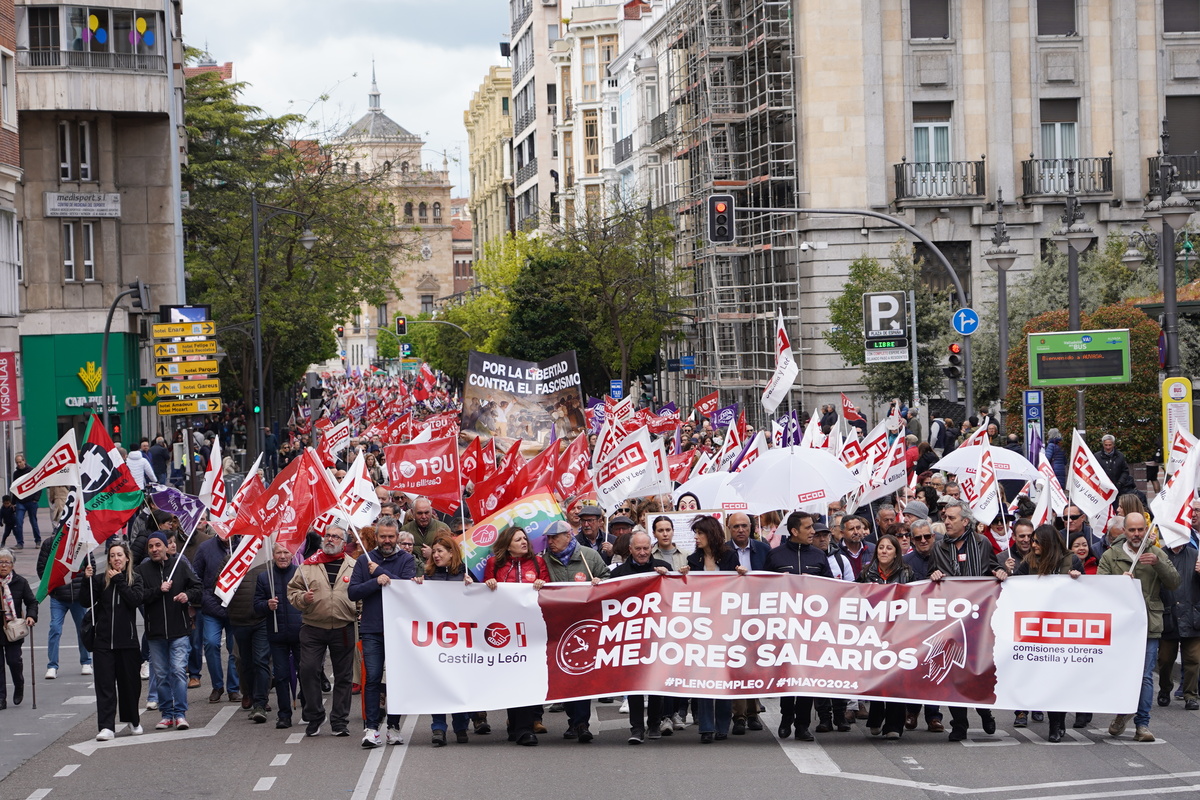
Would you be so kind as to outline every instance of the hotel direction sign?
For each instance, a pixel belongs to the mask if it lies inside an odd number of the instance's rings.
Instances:
[[[50,217],[95,218],[121,218],[121,193],[98,193],[44,192],[45,216]]]

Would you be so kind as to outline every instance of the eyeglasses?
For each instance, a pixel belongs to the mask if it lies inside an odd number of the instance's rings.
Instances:
[[[935,537],[931,534],[924,535],[917,535],[910,537],[915,541],[927,541],[932,539]]]
[[[335,534],[325,534],[323,538],[333,541],[345,541],[345,537]]]
[[[1085,516],[1083,513],[1069,515],[1069,519],[1073,521],[1081,519]]]
[[[399,542],[397,546],[409,548],[414,548],[414,542]]]

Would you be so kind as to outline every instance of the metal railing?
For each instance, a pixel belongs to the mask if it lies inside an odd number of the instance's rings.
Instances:
[[[538,163],[536,157],[518,169],[516,175],[515,186],[521,185],[532,177],[536,176],[538,167]]]
[[[532,0],[525,0],[525,2],[515,2],[511,4],[513,23],[512,21],[511,34],[515,40],[518,31],[531,14],[533,6]]]
[[[650,144],[656,143],[667,137],[671,133],[674,126],[675,118],[675,110],[673,106],[667,111],[660,114],[652,119],[650,129]]]
[[[968,198],[981,197],[986,194],[986,175],[983,161],[910,162],[906,161],[894,165],[896,200],[928,198]]]
[[[1067,195],[1073,189],[1074,193],[1081,195],[1112,193],[1112,157],[1108,156],[1070,159],[1030,159],[1022,162],[1022,176],[1023,196],[1040,195]],[[1073,188],[1068,174],[1073,167],[1074,171]]]
[[[17,55],[17,67],[29,69],[92,69],[117,71],[166,73],[166,59],[164,55],[46,50],[18,50]]]
[[[520,133],[532,124],[536,117],[536,112],[535,108],[531,107],[520,114],[514,122],[514,135]]]
[[[1183,192],[1200,192],[1200,153],[1190,153],[1192,154],[1170,155],[1169,159],[1176,172],[1176,177]],[[1160,157],[1155,156],[1148,159],[1149,173],[1149,192],[1153,195],[1159,195],[1160,165]]]
[[[518,85],[526,74],[534,67],[534,58],[532,53],[525,58],[514,68],[512,82],[514,86]]]
[[[620,164],[631,158],[633,151],[633,138],[632,134],[616,142],[614,146],[614,164]]]

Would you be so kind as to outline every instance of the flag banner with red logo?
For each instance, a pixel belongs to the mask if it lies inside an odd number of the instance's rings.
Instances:
[[[706,417],[711,417],[713,413],[717,410],[719,402],[719,392],[715,391],[697,401],[694,406],[695,410]]]
[[[768,414],[773,413],[780,404],[788,395],[799,372],[784,322],[782,309],[778,309],[777,315],[776,350],[776,365],[775,370],[763,393],[761,403]]]
[[[861,421],[865,422],[865,418],[859,412],[856,407],[844,393],[841,393],[842,416],[848,422]]]
[[[80,452],[80,476],[87,520],[96,543],[101,543],[120,530],[137,511],[144,501],[144,496],[120,452],[97,416],[91,416]]]
[[[104,540],[97,541],[90,527],[82,488],[76,486],[69,494],[60,517],[61,522],[54,535],[50,557],[42,574],[36,597],[38,603],[43,602],[50,593],[69,582],[75,572],[85,567],[88,554]]]
[[[388,466],[389,489],[420,495],[446,495],[459,493],[459,472],[457,443],[455,438],[444,438],[424,442],[385,446],[385,461]]]
[[[576,353],[572,349],[536,363],[473,351],[469,353],[466,386],[463,399],[461,429],[468,436],[500,437],[504,439],[525,439],[529,454],[536,453],[549,439],[552,427],[557,438],[571,438],[585,431],[586,420]]]
[[[597,496],[606,514],[612,514],[622,501],[630,497],[637,497],[657,482],[658,470],[652,451],[652,446],[649,430],[642,428],[624,438],[613,450],[609,458],[595,468],[594,474]]]
[[[349,419],[345,419],[340,422],[329,427],[322,431],[317,451],[322,462],[326,466],[334,466],[340,453],[348,447],[351,437],[351,427]]]
[[[475,437],[460,455],[460,489],[465,489],[469,483],[479,483],[485,475],[482,460],[482,453],[481,438]]]
[[[1168,480],[1166,486],[1148,503],[1166,547],[1174,548],[1190,543],[1193,529],[1193,505],[1200,476],[1200,447],[1191,446],[1181,465]]]
[[[266,486],[258,470],[264,455],[260,452],[255,461],[232,498],[226,506],[226,511],[223,519],[218,519],[211,514],[209,523],[217,532],[221,538],[228,539],[237,511],[242,505],[250,503],[266,491]]]
[[[79,453],[74,427],[65,433],[56,444],[31,471],[13,480],[10,492],[18,498],[23,498],[47,486],[78,486],[80,481],[79,466]]]
[[[524,528],[531,544],[531,552],[539,553],[546,549],[544,530],[552,523],[564,519],[560,506],[550,492],[542,492],[523,497],[505,505],[477,522],[467,533],[462,542],[464,562],[475,580],[482,582],[485,562],[492,553],[492,547],[501,532],[511,526]]]
[[[236,548],[218,576],[214,588],[214,593],[220,600],[223,606],[227,607],[238,587],[257,561],[264,545],[265,537],[256,537],[246,536],[241,538]]]
[[[1117,495],[1117,490],[1087,445],[1077,428],[1073,433],[1071,450],[1067,473],[1067,493],[1071,503],[1075,505],[1086,514],[1094,533],[1104,531],[1111,515],[1111,506]]]
[[[389,714],[469,712],[474,709],[533,705],[617,694],[653,694],[682,697],[848,696],[913,703],[999,708],[1031,707],[1064,712],[1086,707],[1097,713],[1129,713],[1137,707],[1147,625],[1138,584],[1123,576],[1018,577],[1001,584],[989,579],[962,579],[901,585],[857,584],[805,575],[697,573],[686,576],[632,576],[600,583],[553,583],[541,588],[502,583],[494,592],[484,586],[396,581],[384,587],[385,649],[390,670],[426,676],[421,682],[401,682],[388,693]]]
[[[317,517],[337,504],[337,496],[328,474],[318,461],[314,450],[308,448],[288,465],[262,494],[238,507],[236,517],[230,528],[230,535],[245,535],[263,537],[275,534],[277,542],[295,552],[304,541],[307,532]]]
[[[225,481],[223,476],[221,450],[219,438],[215,438],[211,450],[208,464],[200,491],[199,497],[214,519],[224,519],[229,506]]]
[[[556,461],[554,481],[556,494],[561,498],[565,498],[573,496],[577,493],[578,485],[587,479],[590,474],[590,455],[587,445],[587,435],[581,435],[576,437]]]

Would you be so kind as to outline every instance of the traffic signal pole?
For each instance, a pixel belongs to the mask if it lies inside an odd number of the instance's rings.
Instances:
[[[912,226],[893,216],[869,210],[849,209],[787,208],[763,207],[732,207],[731,212],[734,217],[740,212],[751,212],[785,214],[802,214],[844,216],[863,216],[882,220],[903,229],[923,243],[934,255],[942,266],[954,287],[959,308],[968,308],[967,299],[960,279],[943,252],[934,243]],[[965,413],[968,418],[974,414],[974,406],[971,351],[971,336],[963,336],[964,399]],[[709,211],[713,211],[713,202],[720,202],[721,195],[712,195],[709,201]],[[730,239],[736,239],[736,227],[731,221]],[[710,233],[713,224],[710,218]]]

